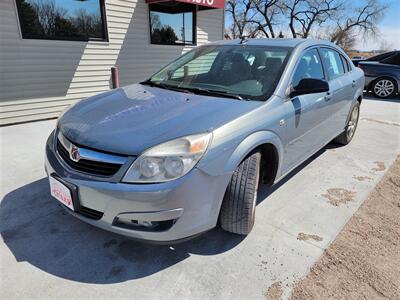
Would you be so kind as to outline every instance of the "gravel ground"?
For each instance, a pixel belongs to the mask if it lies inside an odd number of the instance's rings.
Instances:
[[[317,263],[311,269],[309,275],[297,283],[290,299],[400,299],[400,199],[400,155],[395,162],[371,193],[368,198],[345,226]],[[269,295],[271,299],[279,298],[279,288],[271,289]]]

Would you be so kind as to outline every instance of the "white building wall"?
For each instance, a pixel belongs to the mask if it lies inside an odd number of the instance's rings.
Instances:
[[[22,39],[20,32],[15,0],[0,0],[0,125],[56,117],[66,107],[83,98],[105,91],[110,89],[110,68],[116,64],[119,68],[121,85],[124,85],[142,80],[191,47],[150,44],[148,17],[148,6],[144,0],[106,0],[106,11],[109,42],[95,42],[57,41]],[[199,11],[197,15],[197,46],[211,41],[222,39],[223,33],[223,9]]]

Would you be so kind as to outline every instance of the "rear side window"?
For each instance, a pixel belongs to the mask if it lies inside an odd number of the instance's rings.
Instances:
[[[297,86],[301,79],[308,78],[320,79],[324,79],[324,74],[322,65],[320,59],[319,55],[316,49],[311,49],[301,56],[292,80],[292,86]]]
[[[344,67],[339,53],[336,51],[331,49],[325,48],[321,48],[321,53],[322,59],[326,67],[330,81],[331,80],[339,77],[345,73]]]
[[[400,66],[400,52],[398,52],[391,56],[380,61],[382,62],[380,63],[389,64]]]
[[[349,72],[351,69],[351,68],[348,61],[344,56],[340,55],[340,57],[342,61],[344,68],[345,72]]]

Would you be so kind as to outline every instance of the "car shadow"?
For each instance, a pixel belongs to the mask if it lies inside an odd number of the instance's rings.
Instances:
[[[205,256],[214,255],[227,251],[242,242],[245,237],[228,233],[216,228],[194,239],[174,245],[158,245],[143,243],[99,229],[78,220],[70,215],[53,200],[50,195],[47,177],[13,190],[5,196],[0,205],[0,230],[3,240],[18,262],[27,262],[44,271],[59,277],[80,282],[102,284],[115,283],[145,277],[163,270],[188,258],[193,254]]]
[[[192,255],[209,256],[220,254],[233,248],[243,241],[246,237],[228,233],[219,228],[211,230],[196,238],[175,245],[157,245],[145,243],[102,230],[87,224],[71,216],[51,198],[47,178],[43,178],[19,188],[7,194],[0,204],[0,232],[4,242],[13,254],[17,262],[27,262],[40,269],[55,276],[79,282],[102,284],[116,283],[145,277],[161,271],[178,263],[188,258]],[[325,152],[326,148],[337,147],[332,144],[319,151],[294,170],[278,183],[272,187],[264,186],[260,188],[257,205],[264,200],[311,162]]]

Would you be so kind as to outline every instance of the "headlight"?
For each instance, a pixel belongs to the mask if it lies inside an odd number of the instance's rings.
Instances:
[[[164,182],[176,179],[185,175],[192,169],[201,158],[205,152],[211,139],[211,133],[204,133],[184,137],[163,143],[147,150],[139,157],[135,160],[128,170],[123,179],[123,182],[128,182],[132,183],[137,182]]]

